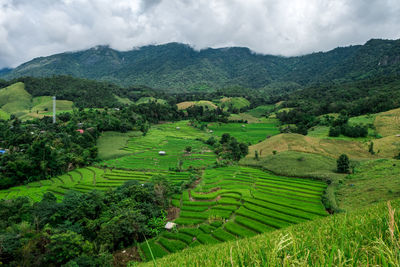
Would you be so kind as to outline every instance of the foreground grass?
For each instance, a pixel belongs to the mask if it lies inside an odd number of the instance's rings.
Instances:
[[[355,212],[340,214],[296,225],[280,230],[259,235],[252,238],[244,239],[211,246],[200,246],[161,258],[155,262],[142,263],[138,266],[377,266],[400,266],[400,250],[399,246],[400,240],[398,225],[400,217],[396,211],[400,208],[400,200],[395,200],[391,204],[381,203]]]

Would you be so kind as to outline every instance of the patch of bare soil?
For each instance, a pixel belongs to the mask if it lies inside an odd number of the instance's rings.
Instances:
[[[209,192],[198,192],[198,194],[208,194],[214,192],[215,192],[221,189],[220,187],[214,187],[216,188],[212,188]]]
[[[119,267],[123,267],[127,266],[128,262],[133,261],[141,261],[141,258],[137,249],[137,247],[130,247],[132,248],[127,248],[120,251],[116,251],[113,255],[113,266]]]
[[[180,211],[180,209],[176,207],[170,207],[167,211],[167,221],[171,221],[179,217]]]

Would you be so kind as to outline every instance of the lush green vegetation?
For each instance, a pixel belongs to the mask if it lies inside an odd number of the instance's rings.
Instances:
[[[102,133],[97,142],[98,150],[98,156],[100,160],[106,160],[121,157],[131,153],[130,151],[124,149],[127,145],[128,140],[134,137],[138,137],[142,135],[141,131],[123,133],[111,131],[106,132]]]
[[[262,106],[258,106],[246,112],[249,114],[253,116],[258,118],[261,117],[265,116],[275,108],[274,105],[260,105]]]
[[[102,169],[94,167],[89,167],[85,168],[80,168],[62,175],[53,177],[51,179],[28,183],[27,185],[17,186],[4,190],[0,190],[0,199],[14,199],[18,197],[24,197],[29,198],[32,202],[40,201],[45,193],[50,192],[54,194],[58,199],[62,200],[65,195],[70,191],[83,193],[87,193],[93,190],[104,191],[120,186],[129,181],[137,181],[141,183],[145,183],[149,182],[156,177],[163,177],[173,184],[190,184],[192,176],[189,172],[180,172],[180,173],[164,171],[149,171],[145,172],[141,171],[132,171],[116,170]]]
[[[97,149],[95,140],[99,134],[97,130],[93,128],[81,133],[76,131],[76,122],[72,121],[65,125],[56,124],[52,124],[50,120],[43,119],[22,123],[17,119],[7,121],[0,121],[0,133],[1,145],[6,152],[0,156],[0,164],[2,167],[0,171],[0,188],[6,188],[28,182],[31,182],[49,178],[63,173],[70,169],[93,163],[97,157]]]
[[[337,201],[340,208],[346,210],[355,210],[380,201],[394,199],[400,197],[399,175],[400,171],[400,165],[398,160],[388,159],[378,159],[359,163],[361,164],[355,167],[353,173],[340,180],[336,192]]]
[[[383,40],[370,40],[364,45],[353,46],[335,49],[325,53],[315,53],[300,57],[285,57],[255,54],[251,52],[248,48],[208,49],[197,51],[186,45],[175,43],[147,46],[124,52],[116,51],[108,47],[98,47],[83,51],[61,54],[32,60],[3,75],[8,78],[12,78],[25,76],[50,77],[56,75],[69,75],[90,79],[113,82],[124,86],[145,85],[155,88],[163,88],[171,90],[190,91],[210,91],[220,88],[236,85],[248,88],[260,88],[269,95],[276,95],[292,92],[302,86],[318,82],[345,81],[350,81],[385,75],[398,74],[399,64],[397,60],[399,41]],[[347,91],[342,97],[352,96]],[[385,65],[380,63],[385,57]]]
[[[115,251],[154,236],[163,228],[165,221],[165,209],[168,205],[167,198],[181,188],[174,187],[164,179],[156,178],[150,183],[141,184],[137,181],[130,181],[114,190],[102,191],[92,191],[86,194],[82,194],[72,191],[66,194],[60,203],[52,193],[45,193],[41,201],[33,204],[26,198],[22,197],[11,200],[0,200],[0,238],[2,245],[0,252],[0,262],[5,265],[18,266],[22,265],[35,266],[59,266],[65,264],[72,266],[111,266],[112,262],[111,253]]]
[[[312,153],[308,153],[293,151],[284,151],[274,155],[273,153],[266,155],[264,158],[262,153],[257,161],[251,153],[244,159],[240,161],[241,164],[253,166],[262,167],[278,174],[294,177],[304,177],[328,180],[334,178],[343,178],[343,175],[336,173],[336,160],[333,158]]]
[[[185,248],[195,246],[199,243],[209,245],[249,236],[286,227],[290,225],[328,215],[321,202],[321,197],[326,187],[326,183],[305,179],[281,177],[252,168],[232,166],[223,168],[209,169],[205,170],[200,184],[194,189],[186,191],[181,195],[172,196],[178,201],[171,203],[181,209],[179,216],[175,221],[178,225],[176,232],[166,232],[151,240],[150,244],[156,252],[160,246],[169,252],[176,252]],[[145,243],[140,246],[145,260],[152,260]],[[165,253],[157,253],[156,257],[163,257]]]
[[[213,165],[216,161],[216,155],[213,153],[212,148],[200,140],[206,140],[210,135],[194,128],[189,125],[189,121],[179,121],[181,122],[161,124],[151,127],[145,136],[137,136],[130,139],[123,150],[131,154],[124,157],[102,162],[101,165],[105,166],[129,169],[164,170],[173,169],[187,169],[192,167],[199,168]],[[191,146],[192,150],[190,152],[184,151],[187,146]],[[159,151],[164,151],[166,155],[160,155]]]
[[[339,214],[324,220],[328,214],[354,210],[381,200],[392,200],[400,196],[398,181],[400,149],[400,125],[398,61],[381,65],[374,61],[377,55],[390,61],[399,42],[372,40],[365,45],[295,58],[280,58],[250,54],[247,49],[203,50],[197,53],[188,47],[175,44],[148,47],[123,53],[112,51],[116,59],[126,53],[129,72],[113,65],[115,71],[101,78],[125,85],[141,83],[168,90],[156,90],[143,86],[125,88],[105,82],[97,82],[64,76],[45,78],[26,77],[8,81],[0,80],[0,173],[0,244],[0,264],[25,265],[109,266],[113,254],[115,264],[124,264],[130,260],[151,260],[184,250],[202,253],[213,245],[221,249],[211,256],[213,263],[196,256],[181,256],[178,265],[353,265],[397,265],[398,252],[396,248],[398,217],[389,206],[389,224],[381,213],[383,206],[345,217]],[[109,67],[104,60],[81,73],[77,64],[69,73],[79,76],[97,78],[99,68],[106,74]],[[161,50],[168,68],[162,68],[148,83],[154,65],[142,66]],[[51,121],[52,95],[58,95],[57,124]],[[108,53],[110,49],[102,47],[95,50],[78,52],[86,55]],[[167,219],[176,223],[177,227],[168,232],[164,228]],[[35,75],[42,71],[40,58],[35,61],[37,68],[31,68]],[[130,61],[144,52],[147,58],[134,64]],[[227,79],[225,65],[228,60],[230,71]],[[74,54],[63,55],[75,63]],[[395,50],[381,54],[390,45]],[[22,70],[18,69],[5,75],[13,75]],[[255,239],[236,240],[258,235]],[[130,72],[140,67],[133,77]]]
[[[212,123],[207,125],[207,128],[212,131],[212,135],[221,136],[225,133],[228,133],[234,137],[241,142],[247,142],[251,144],[254,144],[264,140],[268,137],[279,133],[276,121],[271,121],[267,123],[254,123],[250,124],[236,123],[229,123],[225,124],[219,123]]]
[[[242,112],[246,110],[250,107],[250,102],[246,99],[242,97],[223,97],[223,98],[219,100],[221,108],[228,111],[228,112],[237,113]]]
[[[280,266],[284,265],[305,266],[375,265],[380,266],[396,266],[400,264],[398,256],[400,252],[397,245],[399,241],[398,224],[400,220],[399,215],[396,211],[400,208],[400,204],[397,199],[390,204],[382,203],[365,208],[346,214],[340,214],[296,225],[279,230],[265,233],[254,237],[231,242],[227,242],[213,246],[201,246],[187,249],[181,252],[167,256],[155,262],[157,266],[214,266],[217,262],[219,266]],[[139,266],[153,266],[152,261]]]

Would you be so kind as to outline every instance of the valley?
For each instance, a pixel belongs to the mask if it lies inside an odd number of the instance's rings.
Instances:
[[[0,264],[56,266],[187,266],[318,266],[399,265],[399,256],[397,227],[400,192],[400,81],[397,76],[397,64],[376,68],[361,78],[353,68],[368,68],[377,58],[365,63],[347,61],[345,55],[360,59],[375,46],[379,49],[383,43],[372,40],[363,46],[340,49],[297,58],[271,58],[275,65],[268,70],[274,79],[268,82],[257,80],[249,85],[247,80],[232,84],[221,75],[203,84],[204,72],[191,81],[184,80],[167,88],[171,80],[177,82],[184,73],[177,72],[165,81],[155,80],[150,84],[147,76],[100,77],[98,81],[78,78],[86,75],[98,79],[97,73],[78,71],[82,75],[41,77],[49,66],[41,66],[42,59],[35,59],[36,67],[30,67],[29,63],[1,74],[9,80],[0,80],[0,245]],[[166,58],[170,49],[190,54],[196,59],[191,63],[203,70],[204,66],[195,64],[198,56],[208,58],[213,53],[228,53],[227,58],[241,54],[244,60],[272,63],[260,55],[251,55],[240,49],[192,51],[189,47],[169,43],[165,48]],[[352,70],[350,77],[337,65],[331,69],[321,67],[324,72],[307,79],[302,76],[311,71],[303,61],[327,57],[339,64],[346,62]],[[110,53],[104,46],[95,51],[84,51],[65,56],[78,60],[85,55]],[[155,53],[163,47],[150,46],[126,54]],[[284,83],[275,68],[281,63],[300,72],[282,72]],[[238,69],[239,77],[232,72],[230,82],[243,76],[250,77],[246,70]],[[55,113],[58,122],[52,123],[53,94],[57,96]],[[222,60],[214,66],[224,70],[226,62]],[[397,42],[386,42],[388,47],[397,47]],[[131,82],[145,82],[146,86]],[[190,67],[181,65],[186,72]]]

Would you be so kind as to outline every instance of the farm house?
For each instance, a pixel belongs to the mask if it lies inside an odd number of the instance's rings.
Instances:
[[[164,156],[162,155],[166,155],[166,152],[164,151],[159,151],[158,154]]]

